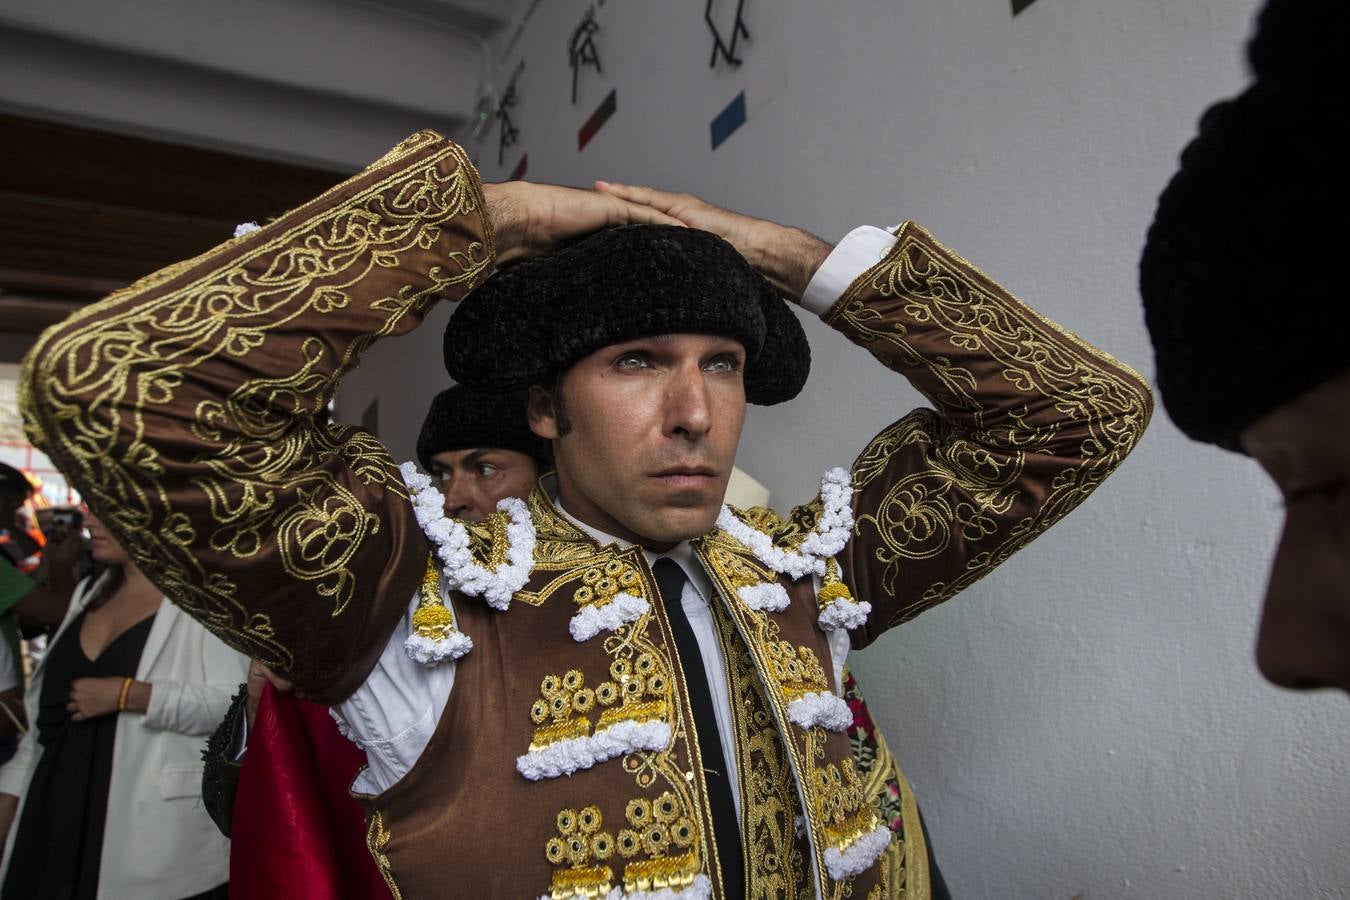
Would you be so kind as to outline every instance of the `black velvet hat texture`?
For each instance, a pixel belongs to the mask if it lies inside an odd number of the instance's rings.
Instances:
[[[598,349],[618,342],[665,333],[690,332],[726,335],[738,340],[746,347],[745,389],[748,402],[767,406],[791,399],[803,388],[810,369],[810,348],[798,318],[771,286],[728,242],[705,230],[660,225],[629,225],[598,231],[564,247],[499,270],[461,302],[444,334],[445,366],[455,381],[486,393],[517,389],[540,383]]]
[[[1170,417],[1189,437],[1241,452],[1240,433],[1261,417],[1350,368],[1350,294],[1342,268],[1347,257],[1347,159],[1342,138],[1334,138],[1349,123],[1350,99],[1340,48],[1350,27],[1350,3],[1275,0],[1263,12],[1248,54],[1257,80],[1241,95],[1211,107],[1202,118],[1198,135],[1182,153],[1180,168],[1161,196],[1140,265],[1140,287],[1155,352],[1158,388]]]
[[[552,468],[550,443],[531,432],[526,415],[526,397],[522,391],[490,395],[476,392],[462,385],[455,385],[435,395],[423,423],[415,446],[418,460],[424,470],[431,471],[433,455],[449,451],[468,449],[503,449],[514,450],[531,456],[545,468]]]

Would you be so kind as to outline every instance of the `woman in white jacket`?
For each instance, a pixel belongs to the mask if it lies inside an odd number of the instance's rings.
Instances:
[[[87,518],[93,557],[111,567],[99,579],[82,582],[25,695],[30,728],[13,760],[0,769],[0,835],[9,831],[0,875],[4,900],[177,900],[198,897],[224,897],[228,873],[228,842],[218,833],[200,801],[203,740],[223,717],[233,692],[245,677],[248,662],[167,601],[93,516]]]

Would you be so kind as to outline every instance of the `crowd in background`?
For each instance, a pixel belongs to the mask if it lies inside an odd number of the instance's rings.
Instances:
[[[9,898],[144,896],[145,885],[155,884],[155,896],[167,898],[226,897],[229,841],[219,833],[201,804],[202,743],[220,721],[247,670],[247,661],[166,600],[92,513],[74,508],[32,510],[33,484],[23,472],[0,463],[0,706],[0,839],[5,843],[0,868],[0,896]]]

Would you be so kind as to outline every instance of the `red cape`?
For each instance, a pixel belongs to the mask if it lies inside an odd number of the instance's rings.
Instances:
[[[231,900],[374,900],[390,900],[391,894],[366,848],[364,810],[349,796],[349,785],[366,761],[364,753],[340,734],[326,707],[275,691],[270,684],[265,686],[242,766],[233,813],[229,893]]]

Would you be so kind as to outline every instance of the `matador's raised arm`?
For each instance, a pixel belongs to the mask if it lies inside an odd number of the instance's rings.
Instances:
[[[373,435],[329,422],[324,412],[342,377],[377,338],[410,331],[439,297],[458,299],[491,272],[495,251],[478,175],[460,148],[430,132],[415,135],[358,175],[260,230],[149,276],[48,330],[25,360],[20,399],[31,441],[50,455],[152,581],[229,645],[264,662],[321,701],[338,701],[362,682],[423,576],[426,551],[396,468]]]
[[[855,533],[840,559],[846,582],[874,608],[865,625],[852,633],[858,646],[966,588],[1075,508],[1119,465],[1141,437],[1154,407],[1147,385],[1136,372],[1043,317],[913,223],[907,223],[884,258],[855,281],[821,317],[921,391],[934,407],[912,411],[873,439],[853,464]]]

